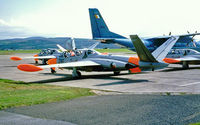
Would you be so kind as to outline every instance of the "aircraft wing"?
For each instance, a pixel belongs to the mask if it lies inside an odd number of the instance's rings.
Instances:
[[[196,57],[188,56],[187,57],[179,58],[175,58],[175,60],[184,61],[200,61],[200,58]]]
[[[56,56],[51,55],[49,56],[42,56],[32,57],[34,56],[30,57],[19,57],[15,56],[9,58],[14,61],[18,61],[24,59],[49,59],[56,58]]]
[[[39,66],[41,68],[52,68],[53,67],[64,68],[79,67],[93,66],[97,66],[101,65],[97,63],[92,61],[76,61],[78,62],[74,62],[64,63],[51,65]]]
[[[49,65],[41,66],[37,66],[30,64],[22,64],[18,65],[17,69],[18,68],[20,70],[29,72],[33,72],[42,70],[46,68],[55,68],[53,67],[58,68],[67,68],[82,67],[94,66],[98,66],[102,65],[95,62],[87,60],[88,61],[80,61],[74,62],[64,63]]]
[[[186,37],[191,36],[200,35],[200,33],[193,33],[191,34],[187,34],[177,35],[173,35],[175,37]],[[157,39],[170,38],[171,36],[171,35],[166,35],[168,36],[163,36],[153,37],[149,37],[146,39]]]

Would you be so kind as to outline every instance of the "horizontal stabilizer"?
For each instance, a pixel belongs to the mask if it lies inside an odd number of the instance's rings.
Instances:
[[[58,44],[57,43],[57,46],[62,52],[66,52],[67,50]]]
[[[167,55],[171,49],[177,41],[179,38],[180,37],[177,37],[171,36],[168,40],[156,49],[152,54],[156,59],[157,60],[160,62],[162,62],[162,61]]]

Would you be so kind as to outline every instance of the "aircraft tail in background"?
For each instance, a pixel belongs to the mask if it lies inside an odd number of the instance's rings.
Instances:
[[[135,47],[137,54],[139,58],[139,65],[144,68],[149,69],[151,69],[153,71],[156,69],[160,69],[165,67],[169,65],[165,63],[164,64],[163,60],[166,56],[170,50],[172,48],[179,38],[180,37],[176,37],[172,36],[165,42],[152,53],[148,50],[140,38],[136,35],[130,35],[130,37]]]
[[[91,23],[91,27],[92,31],[93,39],[100,40],[107,40],[111,39],[109,40],[116,39],[127,39],[127,38],[118,34],[111,32],[108,28],[105,22],[98,9],[94,8],[89,8],[90,19]]]

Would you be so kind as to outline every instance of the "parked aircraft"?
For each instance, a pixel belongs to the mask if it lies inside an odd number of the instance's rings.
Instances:
[[[48,63],[46,62],[50,59],[55,58],[58,56],[62,55],[62,54],[64,51],[63,52],[62,47],[60,50],[56,49],[42,49],[40,53],[33,56],[25,57],[20,57],[14,56],[9,58],[14,61],[18,61],[24,59],[34,59],[36,64],[38,64],[38,60],[41,60],[44,65]],[[75,41],[74,43],[74,38],[70,38],[72,39],[68,39],[66,42],[66,47],[65,51],[68,51],[75,49],[74,47]],[[56,45],[60,48],[59,46],[61,45]]]
[[[98,9],[94,8],[90,8],[89,11],[90,16],[91,26],[92,31],[93,39],[98,40],[99,40],[103,43],[114,43],[127,47],[132,50],[136,50],[135,49],[130,39],[126,38],[126,37],[110,31],[105,22]],[[193,37],[196,35],[200,35],[200,33],[195,32],[194,34],[190,34],[188,31],[188,34],[182,35],[178,35],[175,37],[180,37],[174,47],[178,48],[192,48],[196,49],[200,51],[200,47],[196,47],[195,41],[194,41]],[[141,38],[142,41],[149,50],[152,51],[162,44],[168,39],[171,37],[171,31],[169,35],[170,36],[163,36],[148,38]],[[190,46],[194,46],[193,47],[189,47],[189,46],[190,43],[192,43]]]
[[[182,66],[184,69],[188,69],[190,64],[195,65],[199,65],[200,63],[200,52],[197,51],[192,49],[174,49],[176,50],[172,50],[169,55],[171,56],[167,56],[169,57],[164,59],[164,60],[166,63],[177,64],[182,64]],[[169,58],[174,58],[172,59]]]
[[[112,55],[111,54],[105,55],[98,52],[94,50],[95,45],[94,45],[88,49],[73,49],[74,55],[70,56],[68,52],[64,53],[58,57],[54,59],[50,59],[48,62],[49,65],[39,66],[37,66],[29,64],[21,64],[16,67],[20,70],[29,72],[33,72],[42,70],[46,68],[60,68],[71,69],[73,70],[72,75],[73,77],[80,78],[81,76],[80,70],[85,71],[113,71],[115,75],[119,74],[121,70],[128,70],[132,73],[139,72],[141,72],[141,70],[152,70],[152,71],[166,67],[168,64],[164,62],[163,61],[163,60],[169,51],[179,38],[180,37],[171,37],[163,44],[159,47],[151,54],[151,53],[145,46],[141,40],[137,35],[132,35],[131,38],[136,49],[139,58],[135,57],[126,56]],[[65,51],[64,48],[59,48],[64,51]]]
[[[56,58],[56,55],[60,55],[62,53],[57,49],[42,49],[40,53],[33,56],[27,57],[20,57],[14,56],[9,58],[14,61],[18,61],[24,59],[34,59],[36,64],[38,64],[38,60],[41,60],[43,65],[47,64],[47,61],[52,58]]]

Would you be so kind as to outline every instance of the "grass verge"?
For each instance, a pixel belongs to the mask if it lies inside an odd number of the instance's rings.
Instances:
[[[199,123],[194,123],[188,125],[200,125],[200,121]]]
[[[36,54],[40,52],[42,50],[0,50],[0,55],[9,55],[17,53],[31,53]],[[123,52],[128,54],[132,54],[136,53],[132,51],[124,48],[120,48],[122,49],[94,49],[98,51],[98,52],[105,53],[118,53]]]
[[[27,83],[20,81],[16,81],[4,79],[0,79],[0,110],[12,107],[25,106],[37,104],[47,103],[50,102],[55,102],[59,101],[72,99],[84,96],[88,96],[95,95],[90,89],[82,88],[69,87],[57,86],[49,85],[37,84],[33,84]]]
[[[99,52],[103,53],[107,52],[108,53],[118,53],[122,52],[127,53],[134,53],[132,54],[136,53],[132,51],[125,48],[121,48],[119,49],[94,49],[97,50]]]

